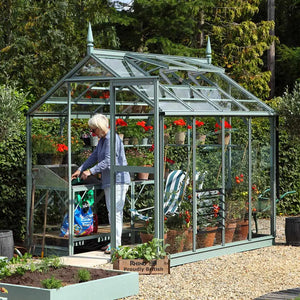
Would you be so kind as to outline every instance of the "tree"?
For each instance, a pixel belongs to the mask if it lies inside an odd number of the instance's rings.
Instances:
[[[135,0],[132,9],[128,14],[131,18],[130,26],[118,26],[122,48],[138,51],[147,51],[157,53],[191,56],[203,56],[205,49],[200,47],[206,46],[202,39],[209,34],[211,38],[214,63],[225,68],[235,80],[260,98],[266,98],[269,94],[269,88],[270,72],[264,71],[262,57],[274,40],[270,35],[270,31],[274,26],[273,22],[263,21],[256,23],[252,21],[253,16],[258,13],[260,0],[231,0],[223,1],[219,0],[209,1],[192,0],[184,1],[169,0],[165,1],[153,0]]]
[[[21,88],[30,92],[38,98],[43,94],[57,81],[65,74],[85,55],[86,47],[86,38],[88,22],[92,23],[95,36],[95,41],[99,46],[113,48],[118,47],[118,40],[115,33],[114,24],[118,15],[108,0],[96,0],[82,1],[69,0],[49,1],[23,0],[0,1],[1,6],[5,5],[10,12],[11,20],[3,20],[0,26],[3,34],[6,27],[5,39],[1,45],[0,56],[0,83],[5,83],[8,81],[13,81]]]

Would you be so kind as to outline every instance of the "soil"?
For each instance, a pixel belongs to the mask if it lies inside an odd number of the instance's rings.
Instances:
[[[37,287],[41,288],[43,287],[41,283],[42,280],[50,278],[53,276],[57,279],[62,281],[63,286],[79,283],[78,274],[78,270],[85,269],[89,271],[91,275],[91,280],[100,279],[120,275],[121,273],[108,270],[87,268],[83,268],[71,266],[64,266],[57,269],[51,268],[46,272],[32,272],[28,271],[23,275],[15,274],[9,277],[2,279],[0,282],[5,283],[20,285]]]

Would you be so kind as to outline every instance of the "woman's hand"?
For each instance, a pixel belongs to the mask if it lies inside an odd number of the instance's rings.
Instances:
[[[88,176],[89,177],[91,175],[92,175],[90,171],[89,170],[85,170],[87,171],[82,172],[81,177],[81,179],[86,180]]]
[[[72,180],[78,178],[79,174],[80,176],[80,172],[81,171],[77,170],[71,175],[71,178]]]

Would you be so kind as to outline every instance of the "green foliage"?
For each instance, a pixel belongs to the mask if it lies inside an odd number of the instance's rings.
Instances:
[[[78,269],[78,273],[77,275],[80,283],[81,282],[85,282],[90,280],[91,278],[91,274],[88,270],[84,269],[80,269],[79,271]]]
[[[0,177],[1,184],[0,189],[1,198],[0,199],[0,210],[1,214],[0,223],[0,228],[3,228],[13,230],[13,233],[15,241],[23,240],[25,232],[26,193],[26,170],[25,165],[26,161],[25,156],[25,135],[9,137],[0,143],[0,166],[1,170]]]
[[[285,121],[286,128],[287,128],[290,134],[299,138],[300,138],[300,125],[299,127],[300,121],[300,82],[296,82],[292,91],[290,93],[287,88],[285,92],[283,95],[278,108],[279,114],[280,114],[284,117]]]
[[[110,6],[109,1],[103,0],[76,1],[70,0],[48,1],[44,2],[32,0],[26,1],[15,1],[6,2],[0,1],[0,8],[3,4],[8,15],[0,20],[0,34],[3,27],[4,38],[0,43],[0,82],[4,83],[8,80],[16,82],[17,86],[30,91],[37,99],[43,94],[57,81],[79,61],[86,51],[86,40],[88,21],[92,22],[95,44],[99,47],[116,48],[119,44],[114,27],[115,22],[123,22],[118,17],[114,8]]]
[[[20,133],[24,133],[25,127],[25,118],[24,113],[27,108],[26,101],[27,94],[18,91],[13,87],[8,86],[4,85],[0,85],[0,142],[7,138]]]
[[[296,80],[300,81],[300,47],[288,47],[285,45],[279,45],[276,49],[277,56],[276,65],[276,80],[279,84],[276,84],[277,93],[282,93],[287,86],[291,91]]]
[[[299,215],[300,211],[300,190],[299,186],[300,178],[300,142],[299,135],[297,136],[292,133],[293,128],[290,128],[287,124],[286,119],[283,115],[279,117],[279,195],[281,195],[288,191],[294,190],[298,193],[286,196],[277,206],[278,213],[286,215]],[[275,98],[268,102],[269,105],[278,110],[279,114],[281,114],[281,109],[280,107],[283,100],[280,98]],[[285,94],[289,99],[286,101],[296,101],[297,97],[294,93],[296,90],[290,94]],[[298,124],[295,130],[299,128]],[[287,111],[288,107],[286,107]]]
[[[132,248],[128,246],[120,246],[119,249],[115,250],[112,257],[112,262],[113,262],[119,258],[126,259],[134,259],[138,258],[143,259],[149,261],[153,259],[158,259],[163,258],[167,255],[165,250],[168,245],[163,245],[163,240],[160,240],[155,238],[148,242],[149,243],[139,244]]]
[[[47,289],[58,289],[62,287],[63,285],[62,286],[62,281],[57,279],[54,276],[50,276],[52,277],[41,281],[43,287]]]

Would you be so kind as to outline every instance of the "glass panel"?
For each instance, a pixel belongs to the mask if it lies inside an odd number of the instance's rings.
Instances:
[[[259,102],[253,101],[246,101],[240,100],[239,102],[251,111],[264,111],[265,109]]]
[[[271,232],[271,213],[270,184],[271,151],[269,134],[270,130],[270,124],[268,118],[256,118],[253,122],[252,149],[252,208],[254,220],[253,228],[253,236],[269,235]],[[258,131],[258,128],[265,128],[262,130]]]
[[[216,145],[214,133],[214,126],[216,122],[215,118],[206,117],[204,118],[197,118],[196,125],[196,133],[197,143],[196,156],[196,170],[199,175],[199,179],[196,183],[197,218],[197,225],[196,248],[213,247],[220,226],[222,207],[221,201],[222,201],[220,178],[221,178],[221,153],[219,145]]]
[[[76,76],[91,76],[108,77],[112,77],[113,75],[110,71],[106,69],[97,62],[92,58],[90,58],[86,64],[77,72],[73,75]]]
[[[102,59],[98,59],[105,64],[112,72],[121,77],[130,77],[133,75],[129,73],[130,69],[128,68],[123,60],[119,59],[110,59],[100,58]]]

